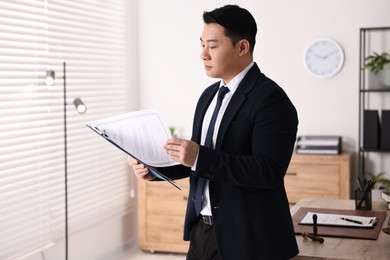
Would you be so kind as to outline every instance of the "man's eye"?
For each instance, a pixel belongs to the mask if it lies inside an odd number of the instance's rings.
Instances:
[[[210,46],[210,49],[216,49],[218,47],[216,46]]]

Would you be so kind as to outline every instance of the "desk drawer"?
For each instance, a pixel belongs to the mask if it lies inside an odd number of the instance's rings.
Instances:
[[[138,186],[139,200],[138,208],[139,218],[139,245],[142,250],[183,253],[188,252],[188,242],[183,241],[183,229],[185,212],[188,199],[189,185],[189,178],[176,181],[176,183],[181,189],[180,191],[165,181],[140,181]]]
[[[319,164],[311,164],[291,163],[285,177],[285,185],[290,204],[291,203],[295,203],[302,198],[339,198],[340,190],[340,169],[338,165],[326,164],[323,165]]]

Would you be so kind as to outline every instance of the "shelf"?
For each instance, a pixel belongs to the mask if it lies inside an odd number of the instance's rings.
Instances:
[[[390,92],[390,88],[386,89],[361,89],[360,92],[382,92],[380,93],[386,92]]]
[[[363,152],[369,152],[384,153],[390,153],[390,149],[367,149],[361,148],[360,151]]]
[[[390,30],[390,27],[369,27],[367,28],[362,28],[359,30],[364,31],[377,31]]]
[[[364,179],[365,177],[365,173],[370,171],[369,167],[373,167],[366,161],[371,153],[375,153],[379,156],[382,157],[390,153],[390,149],[367,149],[363,147],[366,129],[364,129],[365,115],[365,111],[370,109],[370,107],[375,107],[375,104],[370,104],[369,100],[372,97],[376,98],[381,95],[388,101],[389,97],[387,93],[390,93],[390,87],[380,85],[368,80],[368,72],[364,69],[365,65],[365,58],[368,52],[374,51],[378,51],[373,45],[371,36],[373,35],[383,37],[388,37],[390,33],[390,27],[373,27],[369,28],[360,28],[359,55],[360,70],[359,85],[359,137],[358,144],[359,148],[358,159],[358,177]],[[380,51],[389,50],[389,44],[387,43],[379,50]],[[383,109],[383,104],[378,108],[377,106],[376,110]],[[374,31],[380,33],[371,34],[369,33]],[[374,138],[382,138],[378,132],[379,136]],[[375,134],[375,130],[372,134]]]

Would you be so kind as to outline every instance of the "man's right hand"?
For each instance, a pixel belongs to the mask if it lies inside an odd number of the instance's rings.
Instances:
[[[143,164],[139,163],[138,161],[131,157],[129,157],[128,160],[129,164],[131,165],[135,175],[137,178],[145,180],[151,180],[155,178],[149,171],[147,167]]]

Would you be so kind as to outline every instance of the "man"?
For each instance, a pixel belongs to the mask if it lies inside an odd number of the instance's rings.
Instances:
[[[255,20],[248,11],[235,5],[228,5],[203,14],[205,24],[200,40],[202,48],[201,56],[207,75],[222,80],[206,88],[201,96],[196,107],[191,141],[178,138],[169,139],[164,147],[173,160],[177,161],[180,165],[157,169],[162,173],[174,179],[190,177],[190,191],[185,220],[184,239],[190,241],[190,246],[187,256],[188,260],[197,259],[202,260],[215,259],[232,260],[289,259],[298,254],[297,246],[283,180],[286,171],[290,161],[296,136],[298,120],[295,108],[285,93],[277,84],[260,72],[257,64],[253,62],[253,53],[257,28]],[[144,165],[131,160],[136,177],[148,180],[153,178]],[[220,89],[226,90],[224,94],[218,94]]]

